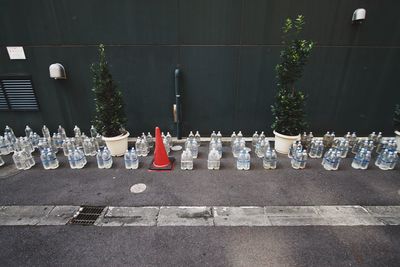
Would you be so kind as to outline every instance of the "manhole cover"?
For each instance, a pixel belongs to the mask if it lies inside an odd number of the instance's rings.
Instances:
[[[139,183],[134,185],[130,188],[130,192],[135,193],[141,193],[146,190],[146,185],[142,183]]]
[[[82,207],[81,207],[77,214],[69,221],[69,224],[82,225],[93,225],[97,219],[101,214],[105,207],[103,206],[97,207],[99,206],[84,206]]]

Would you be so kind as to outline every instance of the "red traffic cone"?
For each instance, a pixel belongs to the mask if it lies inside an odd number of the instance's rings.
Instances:
[[[155,127],[155,135],[156,139],[155,146],[154,158],[149,169],[152,170],[172,170],[173,166],[173,163],[175,159],[171,157],[169,158],[166,152],[161,135],[159,127]]]

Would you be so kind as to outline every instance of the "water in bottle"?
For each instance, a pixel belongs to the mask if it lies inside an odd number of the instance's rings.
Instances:
[[[62,140],[65,140],[67,137],[65,129],[60,125],[58,127],[58,134],[60,134]]]
[[[259,135],[257,131],[256,130],[252,137],[252,147],[255,148],[257,144],[259,137]]]
[[[237,158],[237,169],[240,170],[249,170],[250,168],[250,156],[249,152],[245,149],[242,149],[239,153],[238,157]]]
[[[265,153],[265,155],[263,159],[263,165],[264,169],[276,169],[277,161],[277,155],[275,151],[275,150],[268,148]]]
[[[197,132],[196,130],[195,139],[199,147],[201,146],[201,137],[198,130]]]
[[[260,142],[257,143],[256,148],[256,155],[260,158],[264,157],[267,150],[270,146],[269,147],[269,142],[268,140],[264,138],[265,139],[261,139]]]
[[[112,164],[113,164],[113,160],[110,152],[107,147],[104,147],[103,152],[102,150],[102,155],[103,165],[105,169],[107,169],[111,168]]]
[[[83,150],[85,155],[88,156],[95,156],[97,151],[95,143],[94,144],[95,140],[96,139],[92,138],[86,137],[83,142]]]
[[[184,151],[182,152],[181,159],[181,169],[184,170],[192,170],[193,168],[193,161],[194,155],[193,157],[191,147],[186,147]],[[197,141],[193,140],[194,141],[190,142],[189,143],[197,146],[197,143],[192,143]]]
[[[209,152],[208,157],[207,165],[209,170],[219,170],[220,166],[220,157],[219,153],[215,147],[212,147]]]
[[[294,153],[298,150],[302,150],[303,148],[300,141],[293,141],[293,142],[289,149],[288,156],[289,158],[293,158]]]
[[[34,148],[37,148],[39,143],[40,136],[35,132],[32,135],[31,133],[31,137],[30,139],[32,144]]]
[[[154,143],[153,138],[150,132],[149,131],[146,137],[146,140],[150,148],[153,148],[154,147]]]
[[[42,129],[42,133],[44,138],[49,139],[51,138],[50,132],[46,125],[43,125]]]
[[[237,137],[235,131],[234,131],[231,136],[231,142],[230,140],[231,146],[232,149],[233,147],[233,145]]]
[[[31,128],[27,125],[26,124],[25,131],[25,135],[28,139],[30,137],[33,132]]]
[[[99,169],[104,169],[104,164],[102,154],[102,152],[104,149],[105,148],[101,149],[100,148],[97,152],[96,156],[97,164]]]
[[[189,140],[188,139],[185,143],[185,149],[188,148],[190,149],[192,157],[195,158],[199,157],[198,156],[198,146],[196,141],[193,137],[193,139]]]
[[[127,150],[124,156],[125,165],[126,169],[137,169],[139,164],[139,162],[138,157],[134,148],[132,146],[131,150]]]
[[[90,133],[92,138],[95,138],[96,137],[98,133],[96,128],[92,125],[91,124]]]

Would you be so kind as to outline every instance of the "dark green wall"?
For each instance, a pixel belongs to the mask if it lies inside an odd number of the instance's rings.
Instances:
[[[271,134],[270,125],[272,121],[270,109],[275,93],[275,79],[274,66],[279,62],[280,30],[285,17],[304,14],[307,22],[305,36],[316,41],[317,45],[306,68],[304,76],[298,86],[308,94],[308,116],[312,130],[318,134],[331,129],[341,134],[348,130],[363,134],[381,130],[388,135],[392,134],[392,113],[395,103],[400,101],[400,91],[397,87],[400,82],[400,21],[397,14],[400,9],[400,1],[396,0],[152,0],[120,0],[116,1],[98,0],[1,0],[0,5],[0,74],[31,74],[41,108],[40,112],[0,112],[0,132],[7,123],[21,134],[26,123],[38,130],[44,122],[54,131],[60,123],[70,130],[76,124],[88,132],[93,109],[89,64],[97,60],[97,44],[104,43],[112,73],[124,94],[129,129],[134,136],[159,124],[163,130],[174,131],[172,106],[174,102],[173,71],[178,64],[182,70],[184,135],[192,129],[208,135],[211,130],[221,130],[225,135],[240,129],[249,134],[255,130],[264,130]],[[49,78],[48,66],[57,61],[66,67],[68,80],[56,81]],[[7,45],[24,45],[27,60],[9,60],[6,50]],[[361,25],[351,25],[351,15],[357,7],[367,8],[367,20]]]

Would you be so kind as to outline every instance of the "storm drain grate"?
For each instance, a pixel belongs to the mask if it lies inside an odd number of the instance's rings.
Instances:
[[[82,206],[76,215],[70,220],[68,224],[81,225],[93,225],[105,208],[104,206]]]

